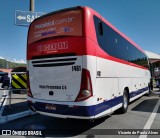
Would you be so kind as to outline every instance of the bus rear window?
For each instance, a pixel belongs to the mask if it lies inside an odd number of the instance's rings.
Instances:
[[[40,19],[36,20],[31,24],[28,37],[28,44],[30,44],[39,40],[46,38],[57,36],[82,36],[82,10],[80,9],[76,9],[78,10],[73,10],[61,12],[60,13],[52,14]]]

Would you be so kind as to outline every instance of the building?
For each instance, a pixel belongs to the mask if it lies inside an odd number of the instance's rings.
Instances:
[[[149,51],[145,51],[145,52],[149,59],[149,61],[152,65],[152,63],[156,63],[160,64],[159,61],[160,63],[160,55]]]
[[[8,69],[0,68],[0,72],[4,72],[9,73],[13,70],[12,69]]]
[[[149,51],[145,51],[145,52],[149,59],[150,67],[151,74],[152,80],[152,84],[156,86],[158,79],[160,76],[160,55]]]

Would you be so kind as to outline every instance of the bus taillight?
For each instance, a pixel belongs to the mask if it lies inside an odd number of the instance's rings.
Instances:
[[[82,71],[81,88],[80,91],[76,99],[76,101],[82,101],[87,99],[93,95],[92,91],[92,87],[90,74],[88,70],[84,69]]]

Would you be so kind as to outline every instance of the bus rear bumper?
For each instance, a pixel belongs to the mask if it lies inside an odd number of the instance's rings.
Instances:
[[[35,112],[42,114],[43,115],[59,118],[61,118],[68,119],[66,118],[79,119],[95,119],[95,116],[86,116],[88,117],[81,116],[67,115],[56,114],[44,112],[38,111]]]
[[[35,112],[39,113],[43,115],[55,117],[60,118],[67,118],[84,119],[94,119],[95,117],[95,105],[89,106],[77,106],[76,104],[76,106],[56,104],[45,103],[41,102],[35,102],[34,100],[34,102],[30,100],[28,100],[28,105],[29,109]]]

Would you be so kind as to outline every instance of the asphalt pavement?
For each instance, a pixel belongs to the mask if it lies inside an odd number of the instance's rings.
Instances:
[[[29,130],[42,130],[46,131],[50,134],[49,137],[84,137],[91,138],[96,137],[100,138],[109,137],[114,138],[118,137],[127,138],[156,138],[160,136],[160,98],[158,94],[158,89],[154,89],[154,93],[152,93],[150,97],[146,96],[143,96],[130,104],[128,110],[126,114],[121,114],[117,112],[115,112],[109,116],[104,117],[100,119],[98,119],[93,122],[87,121],[89,120],[69,119],[63,119],[46,116],[38,114],[32,115],[27,116],[16,119],[13,120],[0,125],[0,129],[4,130],[5,129],[14,130],[12,129]],[[145,130],[149,130],[156,134],[149,135],[145,135]],[[123,133],[127,133],[134,132],[135,130],[136,135],[127,134],[123,134]]]
[[[29,110],[27,102],[27,97],[26,93],[21,94],[20,92],[12,92],[8,90],[5,90],[1,89],[0,92],[0,96],[1,100],[0,105],[0,124],[3,124],[9,121],[10,121],[20,118],[30,115],[34,114],[30,111]]]

